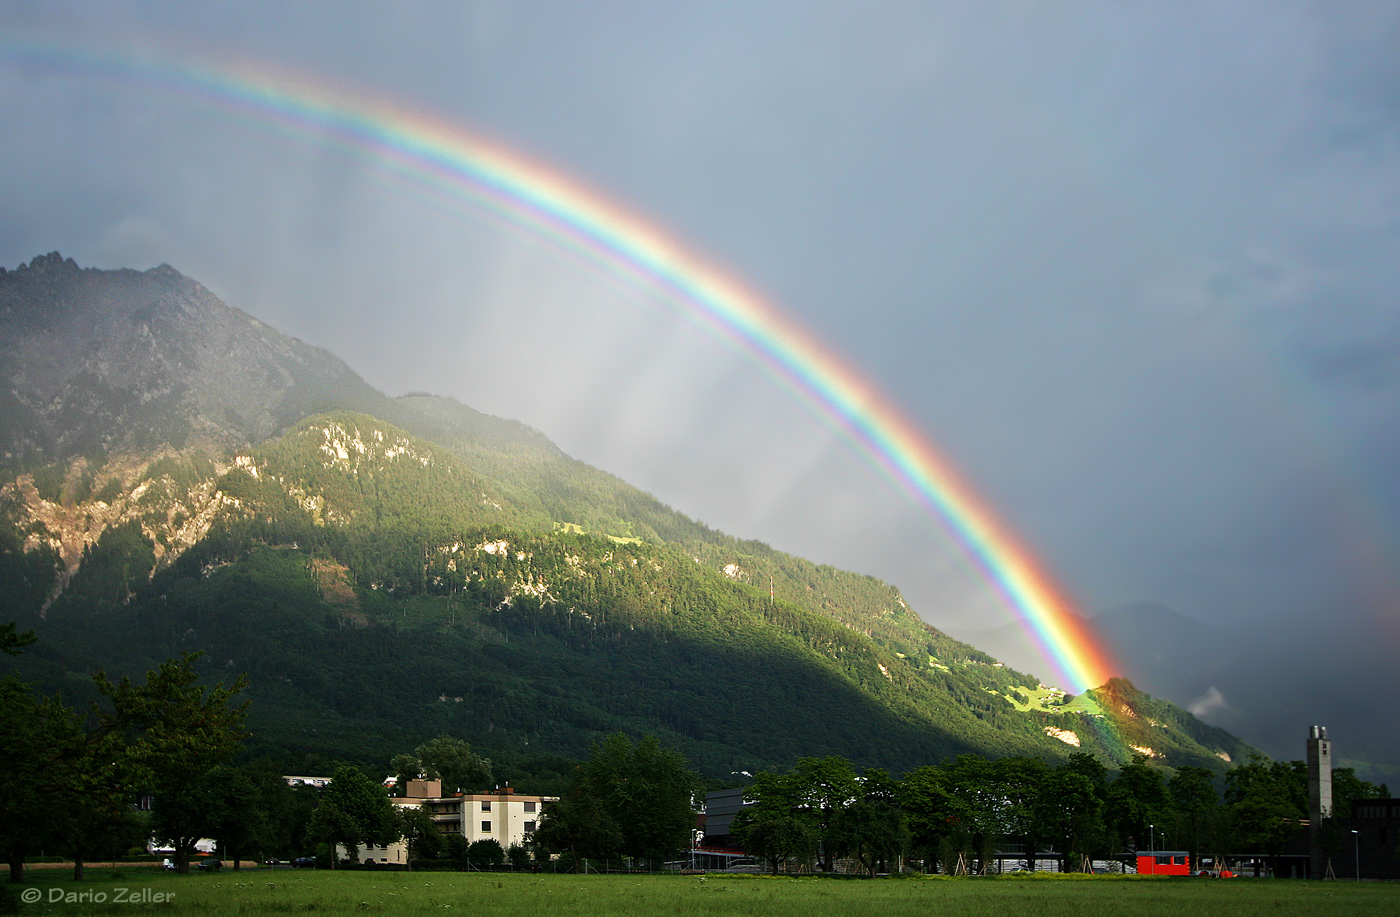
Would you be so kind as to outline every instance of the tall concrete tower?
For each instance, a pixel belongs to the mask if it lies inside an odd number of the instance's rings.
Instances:
[[[1308,788],[1309,798],[1310,873],[1313,878],[1323,878],[1326,868],[1326,859],[1319,845],[1319,832],[1323,819],[1332,817],[1333,812],[1331,747],[1326,728],[1313,725],[1310,730],[1307,746]]]

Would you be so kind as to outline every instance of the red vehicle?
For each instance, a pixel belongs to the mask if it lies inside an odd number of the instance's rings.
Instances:
[[[1139,852],[1137,856],[1137,871],[1139,875],[1169,875],[1186,876],[1191,875],[1189,852],[1184,851],[1154,851],[1147,853]]]

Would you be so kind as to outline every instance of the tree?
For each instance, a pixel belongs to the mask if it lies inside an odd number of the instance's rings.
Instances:
[[[756,813],[751,809],[745,809],[736,814],[731,829],[742,848],[748,853],[768,860],[775,875],[786,862],[795,859],[807,866],[817,848],[817,835],[811,825],[789,814],[775,813]]]
[[[312,839],[330,844],[332,869],[338,857],[335,846],[344,846],[350,861],[358,862],[360,845],[385,846],[401,837],[400,822],[384,789],[356,767],[342,766],[336,770],[330,783],[322,789],[320,799],[307,830]]]
[[[1047,773],[1041,785],[1040,793],[1035,803],[1035,819],[1041,836],[1053,840],[1063,853],[1067,870],[1073,870],[1092,857],[1102,843],[1103,825],[1103,802],[1096,791],[1092,779],[1079,770],[1067,765]]]
[[[943,770],[935,765],[925,765],[908,774],[898,787],[898,802],[906,817],[912,851],[924,858],[926,871],[938,854],[940,848],[954,832],[955,818],[953,800],[948,791]]]
[[[14,677],[0,678],[0,736],[4,737],[4,754],[0,756],[0,847],[9,862],[11,883],[23,882],[24,859],[31,851],[48,823],[50,799],[61,788],[62,780],[55,772],[55,766],[74,755],[77,749],[69,747],[80,730],[75,714],[56,699],[41,700],[30,693],[26,685]]]
[[[828,756],[824,758],[800,758],[788,778],[788,790],[797,810],[807,812],[822,844],[819,849],[819,869],[830,872],[832,865],[834,823],[837,813],[860,796],[860,787],[851,764],[840,756]]]
[[[580,857],[607,858],[615,855],[620,851],[623,841],[621,829],[600,799],[583,793],[578,787],[572,787],[557,800],[545,804],[532,839],[539,850],[549,853],[568,853],[576,871]]]
[[[491,838],[484,838],[471,843],[467,848],[466,855],[469,862],[477,866],[497,866],[504,862],[506,854],[504,849],[498,840]]]
[[[260,848],[269,834],[271,826],[268,802],[264,800],[261,789],[244,769],[224,765],[211,770],[204,778],[200,793],[196,794],[210,807],[209,836],[218,840],[233,863],[235,871],[240,870],[243,854]]]
[[[946,844],[941,844],[946,862],[948,853],[959,855],[973,854],[981,859],[979,871],[985,869],[996,838],[1003,826],[997,814],[1003,796],[991,761],[976,755],[965,754],[943,764],[940,768],[948,798],[948,822],[950,829]]]
[[[37,638],[33,632],[17,633],[17,625],[14,621],[0,626],[0,652],[11,656],[19,655],[24,647],[33,644]]]
[[[1040,803],[1045,794],[1045,785],[1051,774],[1048,767],[1042,760],[1023,757],[1004,757],[993,762],[989,772],[991,779],[990,789],[994,801],[993,816],[998,834],[1021,839],[1025,845],[1029,868],[1034,868],[1038,846],[1045,829],[1042,819],[1048,813]]]
[[[592,757],[577,770],[576,793],[598,800],[621,834],[620,852],[626,856],[657,862],[690,847],[695,824],[695,795],[698,779],[678,752],[663,748],[654,736],[646,736],[634,746],[624,735],[614,734],[593,750]]]
[[[1214,855],[1222,852],[1215,848],[1219,840],[1216,834],[1219,811],[1219,797],[1215,784],[1215,774],[1205,768],[1183,766],[1176,769],[1176,773],[1170,782],[1169,787],[1175,810],[1185,832],[1188,850],[1193,863],[1199,863],[1204,844]]]
[[[831,833],[832,854],[854,857],[873,878],[879,867],[903,853],[908,843],[909,833],[902,814],[895,802],[895,786],[883,770],[868,770],[861,778],[861,793],[859,797],[837,812],[832,820]]]
[[[44,824],[49,798],[61,781],[55,782],[54,764],[73,756],[76,750],[68,747],[80,729],[75,714],[57,699],[41,700],[30,693],[29,686],[11,675],[0,679],[0,736],[4,737],[5,752],[0,757],[0,848],[9,864],[11,883],[23,882],[24,859],[38,836],[35,828]],[[15,634],[15,623],[0,626],[0,650],[8,655],[19,655],[23,647],[33,642],[33,633]]]
[[[149,821],[131,806],[126,795],[119,792],[108,791],[77,795],[64,793],[55,796],[50,814],[47,847],[66,853],[74,862],[73,880],[83,881],[85,863],[97,859],[114,859],[133,847],[143,845],[150,836]]]
[[[1141,849],[1144,841],[1149,841],[1158,830],[1164,831],[1171,812],[1171,800],[1161,771],[1149,764],[1145,754],[1135,754],[1129,763],[1124,765],[1117,779],[1108,785],[1106,792],[1106,819],[1119,840],[1131,839],[1134,848]]]
[[[491,761],[476,754],[466,741],[444,734],[420,744],[413,753],[396,755],[390,763],[402,787],[409,780],[424,776],[428,779],[441,779],[444,793],[459,791],[469,792],[488,786],[492,779]]]
[[[443,836],[437,829],[430,814],[420,806],[395,806],[398,823],[398,830],[407,846],[406,863],[408,871],[412,871],[413,860],[421,857],[435,858],[441,854],[443,847]]]
[[[93,677],[99,691],[110,700],[112,710],[98,713],[98,736],[131,736],[125,755],[112,767],[120,767],[127,783],[154,791],[151,826],[157,835],[173,843],[177,872],[186,873],[198,838],[212,834],[213,816],[204,781],[208,772],[234,755],[241,748],[247,702],[232,708],[229,703],[246,687],[246,677],[240,676],[229,688],[220,683],[206,692],[192,666],[201,654],[193,652],[166,662],[148,674],[144,685],[134,684],[128,677],[115,684],[101,671]],[[94,777],[104,780],[103,767]]]
[[[1249,761],[1226,773],[1225,799],[1235,843],[1264,852],[1277,868],[1277,860],[1290,839],[1298,830],[1306,814],[1306,769],[1302,762],[1271,762],[1259,755],[1252,755]],[[1304,781],[1300,790],[1298,776],[1301,771]]]

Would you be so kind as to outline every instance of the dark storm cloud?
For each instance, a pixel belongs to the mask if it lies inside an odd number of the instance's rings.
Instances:
[[[952,458],[1089,611],[1152,599],[1207,621],[1373,621],[1392,615],[1392,587],[1357,573],[1395,565],[1397,424],[1400,258],[1400,15],[1392,4],[1065,5],[1054,4],[237,3],[134,3],[0,4],[7,28],[63,34],[113,47],[233,53],[406,100],[545,159],[658,223],[764,292],[860,367]],[[338,354],[387,391],[428,389],[537,425],[571,451],[720,528],[895,581],[933,622],[975,630],[1010,616],[955,544],[749,365],[639,294],[621,292],[509,229],[414,194],[332,150],[190,100],[0,64],[0,115],[16,139],[0,147],[0,264],[55,249],[100,266],[174,264],[241,308]]]

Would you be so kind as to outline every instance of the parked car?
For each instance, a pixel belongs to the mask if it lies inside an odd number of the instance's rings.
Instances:
[[[207,859],[197,863],[197,868],[202,871],[216,871],[221,869],[222,865],[221,861],[217,859]]]
[[[317,865],[315,857],[298,857],[291,861],[292,868],[313,868]]]

